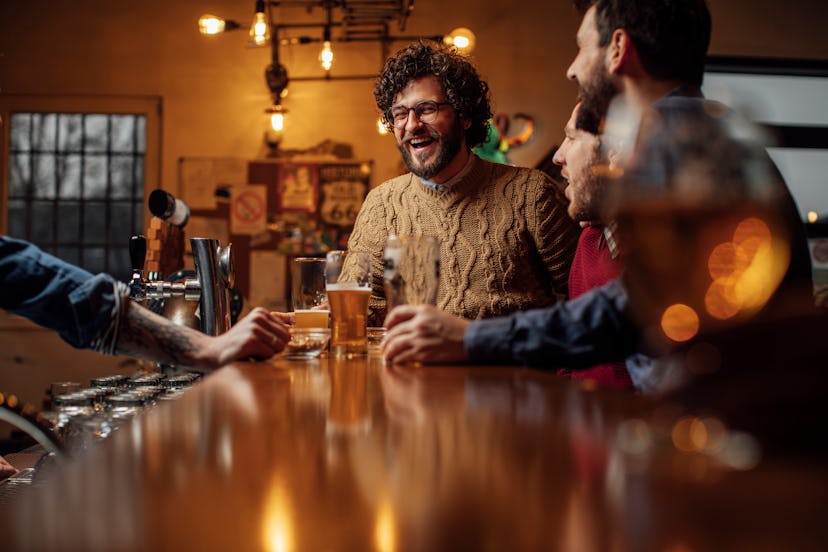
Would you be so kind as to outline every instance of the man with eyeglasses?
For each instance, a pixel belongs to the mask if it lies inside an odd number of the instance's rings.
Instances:
[[[567,278],[580,230],[567,215],[565,198],[549,176],[537,170],[491,163],[473,155],[470,149],[485,139],[491,114],[488,84],[482,80],[468,58],[446,45],[423,40],[404,48],[387,61],[375,83],[375,100],[410,172],[385,182],[369,193],[356,220],[348,250],[370,252],[373,256],[373,287],[370,324],[382,325],[386,312],[383,284],[382,254],[389,235],[434,235],[441,241],[441,269],[438,305],[443,311],[469,319],[488,318],[530,308],[548,306],[567,296]],[[349,278],[350,266],[345,262],[342,279]]]

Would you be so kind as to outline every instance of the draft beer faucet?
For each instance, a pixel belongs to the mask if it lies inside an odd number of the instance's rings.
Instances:
[[[190,238],[196,271],[196,278],[173,282],[159,279],[157,274],[151,273],[146,279],[143,270],[146,257],[146,237],[139,235],[130,239],[129,248],[133,271],[129,284],[131,299],[138,301],[184,297],[186,301],[199,301],[199,315],[201,330],[205,334],[214,336],[226,332],[230,327],[229,293],[234,281],[235,274],[233,265],[231,243],[226,247],[222,247],[219,240],[206,238]]]

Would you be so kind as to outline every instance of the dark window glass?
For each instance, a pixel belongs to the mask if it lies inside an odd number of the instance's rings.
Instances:
[[[146,119],[143,115],[56,113],[13,113],[10,117],[10,144],[8,170],[8,235],[32,241],[46,251],[56,253],[67,261],[79,264],[91,272],[108,272],[121,279],[129,277],[128,243],[130,235],[141,232],[143,217],[144,179],[144,156],[146,149]]]

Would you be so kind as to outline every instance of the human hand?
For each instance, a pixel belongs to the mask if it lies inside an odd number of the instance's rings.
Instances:
[[[17,469],[9,463],[0,455],[0,480],[4,479],[16,473]]]
[[[281,312],[271,311],[270,314],[271,316],[275,317],[288,326],[291,326],[295,325],[295,312]]]
[[[463,362],[467,360],[464,345],[464,335],[470,321],[446,313],[431,305],[414,306],[410,305],[403,305],[391,310],[385,322],[387,332],[382,347],[384,362],[391,363],[419,362],[426,363],[444,363]]]
[[[290,337],[288,326],[281,317],[277,317],[263,308],[257,307],[223,334],[213,337],[207,347],[205,363],[213,367],[217,367],[237,360],[249,358],[266,359],[283,350]]]

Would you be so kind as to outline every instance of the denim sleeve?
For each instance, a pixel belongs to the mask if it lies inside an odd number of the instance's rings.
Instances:
[[[62,339],[76,348],[90,348],[113,355],[120,319],[120,314],[128,293],[125,285],[106,274],[93,275],[86,271],[44,252],[30,243],[0,236],[0,307],[27,318],[44,327],[58,332]]]
[[[509,316],[475,321],[467,328],[464,339],[467,356],[474,363],[506,363],[548,368],[569,367],[574,368],[585,367],[604,362],[622,361],[635,352],[640,333],[627,315],[628,296],[620,280],[616,279],[602,287],[594,289],[573,300],[560,302],[548,308],[517,312]]]

